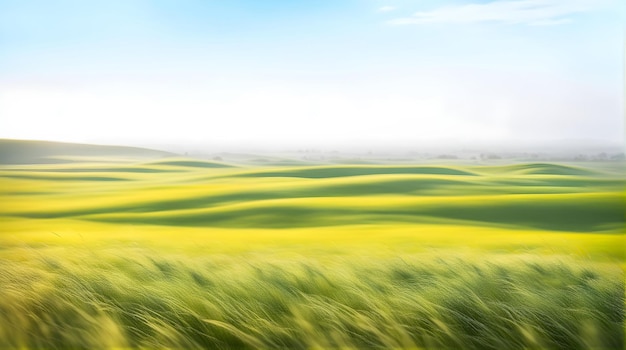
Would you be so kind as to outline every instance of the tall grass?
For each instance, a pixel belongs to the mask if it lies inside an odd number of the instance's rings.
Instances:
[[[108,348],[112,347],[231,348],[429,348],[498,349],[624,349],[624,273],[617,265],[559,256],[515,255],[459,255],[454,252],[432,252],[373,258],[356,254],[320,254],[288,258],[269,251],[236,255],[217,255],[194,257],[128,247],[89,251],[73,250],[69,247],[41,253],[35,249],[13,248],[13,258],[0,259],[0,348]]]

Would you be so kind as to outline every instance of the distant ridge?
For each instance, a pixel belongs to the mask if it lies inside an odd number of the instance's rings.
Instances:
[[[156,161],[148,164],[155,165],[161,165],[181,167],[196,168],[229,168],[234,166],[229,164],[219,162],[198,160],[182,158],[171,158],[173,159],[162,160]]]
[[[74,161],[70,157],[87,157],[91,158],[110,157],[148,159],[176,156],[176,154],[168,152],[150,149],[136,147],[116,146],[44,141],[5,139],[0,139],[0,164],[40,164],[63,163],[70,163]]]

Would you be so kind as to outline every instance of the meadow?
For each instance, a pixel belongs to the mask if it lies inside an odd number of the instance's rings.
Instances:
[[[62,349],[97,348],[206,348],[373,349],[401,348],[424,349],[623,349],[625,325],[624,236],[625,195],[622,163],[386,164],[253,164],[166,157],[141,161],[97,157],[45,164],[0,165],[0,347]]]

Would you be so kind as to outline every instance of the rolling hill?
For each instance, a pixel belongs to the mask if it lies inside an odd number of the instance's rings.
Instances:
[[[66,163],[88,160],[92,161],[99,158],[101,160],[107,157],[112,158],[135,159],[149,159],[176,156],[172,153],[163,151],[134,147],[98,145],[41,141],[4,139],[0,139],[0,164],[43,164]]]

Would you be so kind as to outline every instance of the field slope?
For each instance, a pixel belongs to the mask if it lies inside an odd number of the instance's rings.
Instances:
[[[0,139],[0,164],[20,164],[63,163],[89,159],[106,160],[106,157],[114,157],[132,159],[145,159],[174,156],[174,153],[134,147],[114,146],[54,142],[26,140]]]

